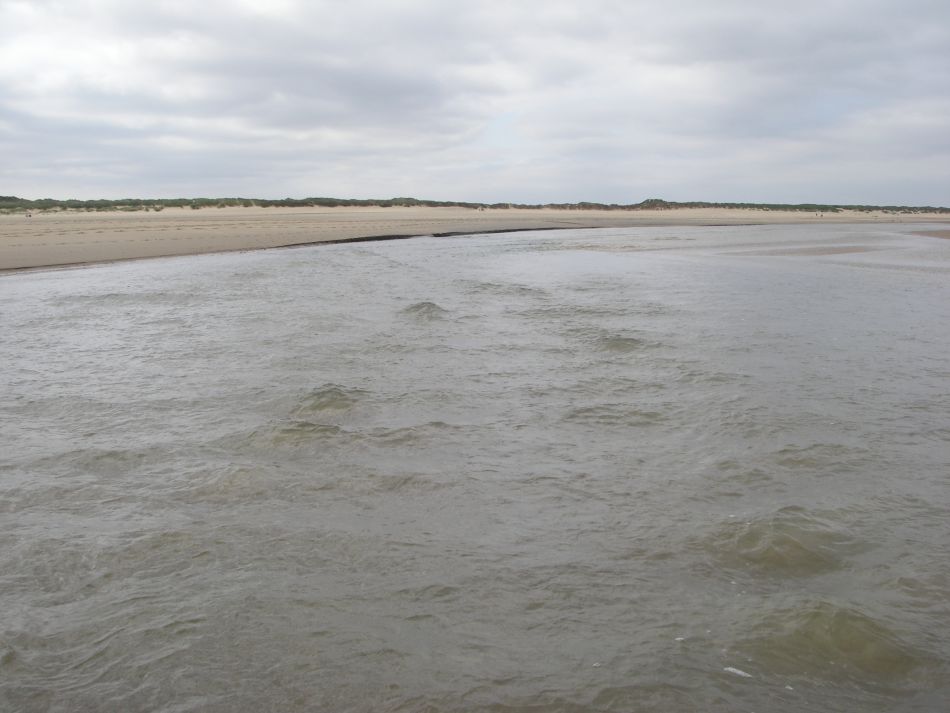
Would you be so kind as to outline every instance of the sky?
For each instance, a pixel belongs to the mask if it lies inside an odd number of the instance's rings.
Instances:
[[[0,0],[0,194],[33,198],[210,197],[398,197],[495,202],[576,202],[635,203],[645,199],[950,206],[950,3],[945,0],[478,0],[151,0]]]

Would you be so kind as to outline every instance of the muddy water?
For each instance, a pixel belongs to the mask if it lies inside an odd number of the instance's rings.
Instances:
[[[601,230],[417,240],[159,260],[4,276],[0,284],[0,709],[18,711],[940,711],[950,693],[950,242],[913,234],[909,226],[764,227]]]

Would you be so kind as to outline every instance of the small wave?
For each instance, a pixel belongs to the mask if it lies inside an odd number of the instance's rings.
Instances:
[[[679,373],[675,378],[676,381],[681,383],[720,384],[727,384],[745,380],[750,377],[742,374],[733,374],[722,372],[708,371],[701,368],[697,368],[687,363],[676,364],[676,369]]]
[[[133,450],[117,449],[86,448],[74,450],[41,459],[34,464],[45,468],[56,467],[67,467],[74,473],[79,472],[97,474],[121,474],[138,467],[147,461],[160,459],[163,453],[160,449]]]
[[[542,297],[547,294],[546,290],[537,287],[508,283],[484,282],[471,282],[468,289],[472,292],[485,292],[499,295],[531,298]]]
[[[815,575],[844,567],[844,555],[860,549],[859,544],[852,536],[829,523],[796,507],[784,508],[769,516],[744,522],[727,522],[711,539],[709,547],[717,558],[727,566],[751,567],[767,574],[802,576]]]
[[[416,443],[423,439],[423,434],[415,427],[404,427],[392,429],[377,429],[371,432],[370,436],[372,440],[378,443],[392,446],[409,445]]]
[[[87,308],[100,305],[110,307],[120,305],[139,305],[153,303],[171,303],[178,304],[185,300],[181,292],[164,290],[151,291],[144,290],[132,292],[118,292],[74,294],[49,298],[48,303],[55,306]]]
[[[437,600],[455,599],[462,592],[459,588],[448,585],[440,584],[433,584],[417,589],[406,589],[398,591],[397,594],[401,597],[415,603]]]
[[[36,538],[37,539],[21,547],[10,547],[5,557],[5,567],[13,571],[19,570],[21,574],[20,581],[8,580],[5,585],[9,595],[21,588],[28,590],[32,596],[55,596],[58,603],[63,603],[82,596],[82,589],[91,589],[97,581],[108,579],[111,574],[99,560],[97,551],[81,538],[64,539],[60,537]]]
[[[567,413],[563,419],[569,421],[599,425],[647,426],[659,424],[666,420],[665,415],[659,412],[634,409],[622,404],[602,404],[598,405],[576,408]]]
[[[276,445],[287,445],[291,446],[302,445],[318,440],[336,437],[346,433],[343,429],[337,425],[313,422],[306,420],[294,420],[280,423],[266,433],[266,440]]]
[[[0,500],[0,513],[15,513],[37,508],[54,508],[59,511],[82,511],[91,503],[98,503],[114,497],[114,491],[110,492],[109,488],[92,479],[84,478],[82,480],[49,486],[30,486],[5,489]]]
[[[376,493],[428,492],[444,488],[445,484],[439,483],[419,474],[401,474],[373,477],[370,482],[370,491]]]
[[[631,311],[635,314],[640,316],[655,317],[677,314],[680,310],[663,303],[655,302],[642,302],[632,306]]]
[[[865,465],[867,461],[866,451],[838,444],[816,443],[806,446],[800,446],[788,445],[772,454],[777,465],[792,469],[817,469],[824,468],[853,471],[859,469]]]
[[[182,498],[189,502],[207,502],[223,504],[241,503],[272,496],[274,487],[273,475],[261,469],[242,466],[227,466],[208,474],[201,480],[181,493]]]
[[[887,588],[901,593],[912,606],[926,609],[933,607],[937,602],[941,605],[950,599],[950,574],[938,572],[926,572],[911,576],[899,576],[886,584]]]
[[[592,701],[594,710],[662,711],[684,711],[701,709],[700,705],[688,688],[668,683],[657,682],[619,686],[610,686],[600,689]]]
[[[758,467],[748,467],[731,460],[724,460],[715,464],[716,469],[723,475],[718,482],[720,489],[716,492],[721,495],[727,495],[741,497],[753,489],[768,488],[774,486],[774,475]]]
[[[411,426],[375,429],[369,433],[370,439],[377,443],[390,446],[410,445],[424,441],[441,432],[452,431],[462,428],[457,426],[440,421],[431,421],[426,423]]]
[[[436,303],[429,301],[423,301],[411,305],[403,309],[402,313],[421,320],[432,320],[441,319],[447,316],[449,312]]]
[[[299,399],[291,414],[297,418],[303,418],[308,415],[328,411],[343,411],[351,408],[368,394],[364,390],[327,383],[310,391]]]
[[[928,655],[907,643],[885,625],[859,610],[823,601],[811,601],[795,607],[774,612],[755,625],[752,636],[736,646],[759,667],[763,667],[773,673],[786,675],[805,674],[837,682],[845,678],[874,676],[874,683],[881,681],[899,682],[928,661]]]
[[[612,307],[608,305],[595,305],[560,304],[541,307],[535,307],[513,310],[512,313],[524,318],[535,320],[549,320],[563,322],[574,320],[627,315],[626,308]]]

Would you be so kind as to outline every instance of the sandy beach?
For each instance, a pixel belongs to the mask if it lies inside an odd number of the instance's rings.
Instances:
[[[327,242],[427,235],[445,235],[541,229],[692,225],[736,225],[794,223],[935,222],[950,223],[948,214],[900,214],[846,211],[823,214],[761,210],[695,208],[629,211],[533,209],[403,208],[343,207],[331,208],[233,208],[179,209],[169,208],[159,212],[62,212],[0,215],[0,270],[15,270],[130,259],[282,247]]]

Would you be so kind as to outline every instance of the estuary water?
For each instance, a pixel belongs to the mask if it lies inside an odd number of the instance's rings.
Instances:
[[[944,711],[950,696],[950,241],[914,233],[927,226],[874,224],[613,229],[417,239],[142,261],[0,276],[0,710],[22,712],[494,711],[847,712]]]

